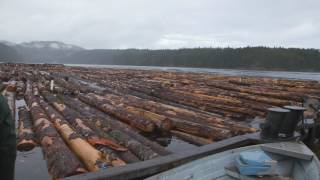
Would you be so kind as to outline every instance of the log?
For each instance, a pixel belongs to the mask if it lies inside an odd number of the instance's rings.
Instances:
[[[214,114],[209,114],[196,111],[192,111],[190,110],[161,103],[144,99],[139,98],[135,96],[129,95],[125,95],[121,97],[113,94],[104,95],[114,101],[119,101],[121,98],[121,102],[134,106],[148,110],[156,113],[161,114],[169,118],[179,118],[188,121],[196,122],[209,125],[215,127],[221,128],[228,129],[240,134],[247,133],[252,133],[258,131],[254,128],[250,128],[247,126],[236,123],[231,120],[224,120],[221,116]]]
[[[97,98],[105,100],[105,102],[106,102],[121,109],[122,110],[127,112],[132,113],[138,116],[138,117],[142,117],[149,121],[151,121],[161,130],[163,130],[168,131],[172,129],[172,122],[165,116],[154,113],[143,109],[128,105],[121,99],[112,99],[107,96],[101,96],[95,95]]]
[[[29,106],[33,122],[35,128],[35,132],[41,145],[42,149],[44,153],[44,157],[46,160],[49,173],[54,178],[61,178],[77,174],[86,172],[86,171],[83,165],[78,159],[70,150],[63,141],[56,130],[48,119],[48,118],[44,111],[40,106],[37,100],[34,96],[29,94],[28,100],[27,102]]]
[[[212,140],[200,137],[189,134],[183,132],[172,130],[171,133],[172,134],[186,141],[196,145],[203,146],[201,145],[206,145],[214,142]]]
[[[95,115],[85,111],[81,108],[77,110],[79,111],[79,113],[89,121],[93,122],[91,127],[93,127],[96,125],[100,126],[104,131],[107,134],[125,146],[131,151],[138,157],[142,160],[146,160],[154,158],[158,156],[158,154],[148,147],[133,139],[132,138],[121,131],[117,130],[116,128],[114,129],[110,126],[103,123],[106,119],[106,118],[95,116]],[[70,103],[69,105],[73,107],[77,104],[72,104],[72,100],[68,102],[66,99],[66,102]],[[105,125],[107,126],[102,126]]]
[[[25,85],[23,81],[18,81],[17,84],[17,90],[16,88],[17,97],[19,97],[19,98],[24,96],[25,89]]]
[[[49,94],[48,92],[42,91],[41,93],[45,98],[58,112],[62,114],[69,123],[74,127],[75,127],[78,132],[87,139],[88,142],[92,145],[98,145],[96,144],[104,145],[114,150],[119,151],[126,151],[127,149],[118,144],[111,139],[104,137],[99,136],[97,133],[87,126],[83,118],[75,111],[64,104],[55,97]]]
[[[58,95],[58,98],[64,102],[67,106],[71,107],[75,110],[83,117],[85,117],[87,123],[89,127],[101,136],[108,137],[108,138],[114,140],[112,141],[116,141],[116,139],[112,137],[113,136],[109,134],[109,131],[103,131],[101,127],[101,123],[99,122],[103,121],[98,117],[95,117],[94,114],[89,113],[86,108],[84,108],[72,99],[65,96]],[[130,151],[118,151],[118,152],[111,150],[111,149],[101,145],[96,145],[94,146],[100,150],[100,151],[111,154],[116,154],[127,163],[132,163],[140,161],[140,159]],[[105,128],[110,129],[110,127],[103,126],[104,130]]]
[[[186,133],[191,134],[198,136],[207,138],[215,141],[220,140],[226,139],[231,137],[232,135],[231,131],[226,129],[218,128],[200,124],[188,121],[186,121],[178,119],[172,119],[174,124],[175,129]]]
[[[86,95],[79,95],[79,99],[91,105],[92,105],[106,113],[116,118],[121,120],[126,123],[127,123],[133,127],[137,128],[145,132],[150,132],[154,131],[155,126],[154,123],[136,115],[136,114],[126,112],[119,108],[113,106],[104,101],[103,98],[96,97],[94,94],[90,94]]]
[[[126,124],[113,118],[102,112],[96,109],[89,106],[83,102],[76,98],[69,98],[65,97],[65,102],[75,102],[73,103],[78,105],[77,106],[73,105],[72,107],[74,107],[80,112],[86,112],[82,110],[85,110],[91,114],[94,115],[92,118],[93,121],[96,126],[102,129],[107,133],[111,129],[112,131],[117,130],[120,134],[124,133],[130,136],[131,138],[136,140],[144,145],[149,147],[155,152],[160,155],[166,155],[171,154],[171,152],[167,150],[156,142],[151,141],[138,133],[136,130],[131,128]]]
[[[18,130],[18,134],[17,149],[20,151],[29,151],[31,150],[37,145],[33,130],[33,127],[30,114],[28,110],[24,107],[20,107],[18,113],[19,117]]]
[[[98,161],[99,162],[105,162],[106,165],[110,163],[113,166],[121,166],[126,164],[123,161],[117,157],[112,156],[106,153],[104,158],[101,152],[97,150],[86,141],[78,133],[74,131],[68,122],[55,110],[45,102],[42,100],[40,104],[50,118],[50,119],[55,126],[58,131],[61,135],[64,140],[69,146],[72,150],[81,160],[89,171],[97,171],[100,169]]]
[[[247,112],[240,111],[244,109],[243,108],[239,108],[237,109],[233,107],[233,108],[228,107],[217,104],[213,104],[205,103],[200,102],[198,98],[196,98],[190,99],[189,96],[181,95],[177,93],[177,94],[170,93],[163,89],[159,89],[155,90],[154,88],[139,87],[135,87],[131,86],[130,88],[134,89],[133,90],[142,92],[147,94],[148,95],[157,97],[168,101],[172,101],[176,103],[195,108],[198,108],[204,111],[208,111],[210,112],[219,114],[228,117],[230,117],[238,119],[245,119],[247,115],[251,115]],[[209,104],[212,107],[208,107]]]

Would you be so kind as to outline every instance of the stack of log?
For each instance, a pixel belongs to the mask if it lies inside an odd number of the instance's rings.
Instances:
[[[55,178],[61,178],[75,174],[115,167],[168,155],[172,153],[163,146],[149,137],[159,137],[163,134],[174,136],[183,141],[197,145],[204,145],[239,135],[259,131],[249,125],[254,117],[264,118],[268,107],[281,107],[287,105],[295,105],[302,106],[306,99],[320,100],[320,83],[316,81],[293,80],[258,77],[246,77],[226,76],[215,74],[133,70],[97,68],[69,67],[61,65],[46,65],[0,64],[0,79],[5,83],[1,83],[4,89],[3,93],[7,98],[13,115],[16,108],[15,102],[16,96],[23,96],[28,106],[19,108],[18,145],[18,150],[30,150],[38,143],[43,150],[45,159],[47,160],[49,173]]]

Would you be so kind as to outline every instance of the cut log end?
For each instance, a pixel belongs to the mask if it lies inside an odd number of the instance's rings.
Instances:
[[[21,140],[21,141],[17,143],[17,150],[20,151],[29,151],[36,147],[37,145],[37,143],[32,140],[26,140],[25,139]]]

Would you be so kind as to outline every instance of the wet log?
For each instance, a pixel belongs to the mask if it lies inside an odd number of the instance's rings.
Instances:
[[[145,118],[145,119],[153,122],[160,130],[164,130],[169,131],[172,127],[172,122],[165,116],[148,111],[143,109],[128,105],[121,99],[109,98],[109,96],[101,96],[95,95],[97,98],[105,100],[105,101],[114,106],[116,106],[122,109],[123,110],[137,115],[137,116]]]
[[[193,111],[186,109],[165,104],[140,98],[135,96],[129,95],[125,95],[121,97],[116,95],[108,94],[104,96],[115,101],[119,101],[121,98],[121,102],[134,106],[148,110],[165,116],[171,118],[178,118],[189,121],[203,124],[207,124],[214,127],[222,128],[231,130],[238,134],[248,133],[252,133],[258,131],[254,128],[251,128],[247,126],[234,122],[229,119],[224,119],[220,116],[215,114],[210,114],[204,113],[197,111]]]
[[[102,98],[100,98],[94,94],[88,94],[86,95],[79,95],[79,99],[89,104],[114,117],[121,120],[126,123],[145,132],[151,132],[153,131],[155,127],[154,123],[147,120],[142,117],[137,116],[136,114],[130,113],[127,112],[120,108],[116,107],[113,106],[108,103]]]
[[[227,83],[219,82],[208,82],[207,84],[209,87],[212,86],[220,89],[238,92],[252,94],[258,95],[275,98],[275,99],[279,99],[292,100],[297,102],[301,102],[303,97],[299,96],[298,97],[296,96],[292,93],[288,92],[276,91],[272,90],[272,88],[268,89],[260,87],[247,87],[235,86]]]
[[[118,144],[111,139],[104,137],[99,136],[96,132],[89,128],[83,118],[77,112],[72,109],[68,107],[62,102],[60,101],[55,97],[46,92],[43,91],[42,94],[45,97],[46,101],[50,103],[58,112],[62,114],[69,123],[83,136],[84,136],[91,145],[104,145],[114,150],[119,151],[126,151],[127,149]]]
[[[29,151],[31,150],[37,145],[33,130],[33,127],[30,114],[28,110],[24,107],[20,107],[18,113],[19,117],[18,130],[18,134],[17,149],[20,151]]]
[[[206,145],[212,143],[213,143],[213,141],[209,139],[204,138],[193,135],[178,131],[172,130],[171,133],[172,134],[184,140],[193,144],[201,146],[202,145]]]
[[[172,153],[157,143],[150,140],[139,134],[137,131],[126,124],[113,118],[110,116],[104,113],[103,112],[89,106],[83,102],[76,98],[71,98],[63,97],[65,98],[64,102],[68,102],[69,103],[73,102],[75,104],[69,106],[76,108],[80,113],[88,111],[91,115],[95,115],[91,118],[95,125],[103,130],[107,133],[111,130],[112,131],[120,131],[116,134],[120,134],[124,133],[134,139],[146,146],[150,147],[153,151],[160,155],[167,155]],[[125,140],[125,138],[122,140],[118,140],[121,141]]]
[[[85,117],[87,120],[92,122],[90,127],[94,128],[94,126],[95,126],[100,129],[101,129],[107,134],[122,144],[126,147],[138,157],[142,160],[146,160],[154,158],[158,156],[158,154],[148,147],[137,141],[126,134],[119,130],[117,130],[121,127],[116,127],[111,125],[111,123],[104,123],[107,121],[111,122],[107,118],[107,116],[100,116],[100,117],[96,115],[86,111],[83,109],[87,110],[87,108],[82,108],[80,107],[82,106],[77,103],[73,103],[75,102],[70,99],[71,100],[65,100],[70,106],[71,107],[75,107],[83,117]],[[125,156],[126,156],[126,154],[120,154],[118,155]],[[116,128],[111,128],[114,127]]]
[[[19,97],[19,98],[24,96],[25,89],[25,85],[23,81],[18,81],[17,84],[17,90],[16,88],[17,97]]]
[[[77,174],[86,172],[86,171],[83,165],[78,159],[70,150],[63,141],[54,127],[48,119],[48,118],[44,111],[40,106],[36,98],[31,95],[31,97],[26,98],[29,105],[30,110],[36,134],[43,150],[44,154],[44,158],[46,159],[48,168],[49,174],[53,176],[53,178],[61,178]]]
[[[207,88],[209,87],[199,87],[196,85],[192,85],[188,86],[184,86],[176,88],[182,91],[185,91],[193,93],[221,97],[228,97],[235,98],[248,104],[254,104],[258,107],[252,106],[253,110],[254,109],[262,110],[263,111],[271,105],[274,106],[282,106],[286,105],[291,104],[291,101],[287,100],[280,99],[258,95],[240,92],[237,92],[229,90],[225,90],[213,87]]]
[[[86,108],[84,108],[72,99],[64,96],[58,96],[58,98],[62,100],[67,106],[71,107],[75,110],[83,117],[85,117],[87,125],[99,135],[105,137],[114,141],[118,141],[110,135],[109,131],[103,131],[102,129],[110,129],[110,127],[103,126],[103,128],[101,126],[101,122],[102,120],[89,112],[88,112]],[[101,145],[95,145],[95,147],[99,149],[99,150],[108,154],[115,154],[117,155],[126,162],[128,163],[132,163],[140,161],[140,159],[129,150],[127,151],[115,151],[111,149]]]
[[[109,154],[105,154],[105,158],[100,151],[97,150],[86,141],[76,132],[72,128],[68,122],[55,110],[44,101],[40,101],[40,104],[50,118],[52,122],[64,140],[69,146],[72,150],[81,160],[89,171],[98,171],[101,167],[101,162],[105,162],[104,166],[110,164],[113,166],[120,166],[126,164],[122,160]]]
[[[191,134],[198,136],[207,138],[215,141],[220,140],[226,139],[231,137],[232,135],[231,131],[226,129],[213,127],[206,125],[201,124],[188,121],[186,121],[178,119],[172,119],[174,124],[175,129],[186,133]]]
[[[170,92],[166,92],[166,90],[164,89],[157,89],[144,87],[140,87],[136,86],[131,86],[132,89],[146,94],[150,96],[154,96],[158,98],[184,105],[185,106],[189,106],[194,108],[198,108],[203,111],[208,111],[214,113],[215,113],[228,117],[230,117],[238,119],[245,119],[247,115],[251,115],[247,112],[245,111],[240,111],[244,109],[245,108],[240,108],[228,107],[217,104],[202,102],[197,98],[191,98],[182,94],[178,94],[178,93],[174,94]]]

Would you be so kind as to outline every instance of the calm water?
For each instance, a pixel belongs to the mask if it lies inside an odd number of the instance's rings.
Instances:
[[[46,180],[52,179],[49,174],[48,174],[46,161],[44,159],[43,155],[42,150],[39,146],[33,149],[33,150],[25,152],[19,152],[18,150],[17,154],[15,166],[15,180],[33,180],[37,179]],[[19,99],[21,100],[16,100],[16,126],[18,129],[18,118],[19,120],[18,112],[18,108],[26,105],[24,99]]]
[[[174,67],[169,67],[147,66],[136,66],[114,65],[98,65],[78,64],[65,64],[68,66],[78,66],[82,67],[101,68],[105,68],[126,69],[132,69],[153,70],[169,71],[192,72],[211,73],[215,73],[236,76],[249,76],[270,77],[275,77],[292,79],[313,80],[320,80],[320,73],[314,72],[299,72],[277,71],[268,71],[248,70],[244,70],[224,69],[202,68],[196,68]]]

